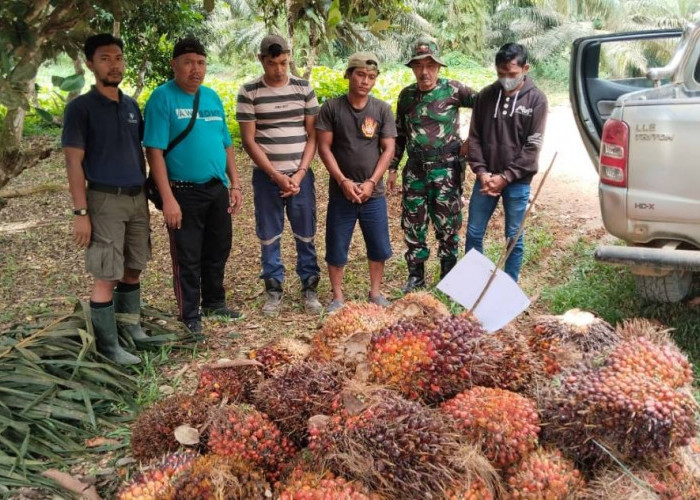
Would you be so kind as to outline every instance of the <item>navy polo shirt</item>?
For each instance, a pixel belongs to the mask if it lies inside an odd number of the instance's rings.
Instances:
[[[144,174],[145,166],[141,141],[143,134],[143,119],[136,101],[119,90],[119,101],[114,101],[104,96],[93,86],[91,90],[69,102],[65,110],[61,144],[65,147],[74,147],[84,150],[83,170],[88,181],[118,187],[141,186],[145,180]]]

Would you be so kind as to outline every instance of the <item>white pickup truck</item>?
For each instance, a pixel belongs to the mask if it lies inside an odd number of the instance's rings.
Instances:
[[[677,302],[686,297],[692,288],[693,273],[700,270],[700,25],[690,25],[686,29],[613,34],[580,38],[573,43],[570,71],[570,97],[575,118],[582,138],[599,174],[599,190],[602,218],[607,231],[625,242],[627,246],[613,245],[597,247],[595,256],[598,260],[629,266],[635,276],[638,293],[646,299],[662,302]],[[634,53],[651,67],[644,75],[628,66],[615,65],[626,52],[626,44],[636,44]]]

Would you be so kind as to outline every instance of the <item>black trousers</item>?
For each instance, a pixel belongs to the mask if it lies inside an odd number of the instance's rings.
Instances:
[[[225,303],[225,293],[223,282],[225,265],[230,253],[232,241],[232,224],[229,209],[230,203],[228,190],[221,182],[210,186],[200,185],[184,188],[174,188],[173,193],[180,206],[182,214],[182,225],[180,229],[169,229],[171,255],[173,266],[173,284],[181,322],[200,318],[200,297],[202,307],[222,307]]]

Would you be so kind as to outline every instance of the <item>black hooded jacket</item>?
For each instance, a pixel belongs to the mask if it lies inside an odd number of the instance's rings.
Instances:
[[[538,157],[542,146],[548,106],[546,97],[534,84],[531,78],[526,74],[523,87],[510,97],[506,96],[500,83],[496,82],[483,89],[478,95],[471,118],[467,157],[472,169],[477,175],[483,173],[504,174],[508,182],[530,183],[538,168]]]

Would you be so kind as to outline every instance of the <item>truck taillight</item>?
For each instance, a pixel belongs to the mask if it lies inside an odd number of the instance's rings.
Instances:
[[[629,132],[629,126],[623,121],[615,119],[608,119],[605,124],[603,129],[599,161],[599,169],[600,181],[605,184],[616,186],[627,187],[627,175]]]

